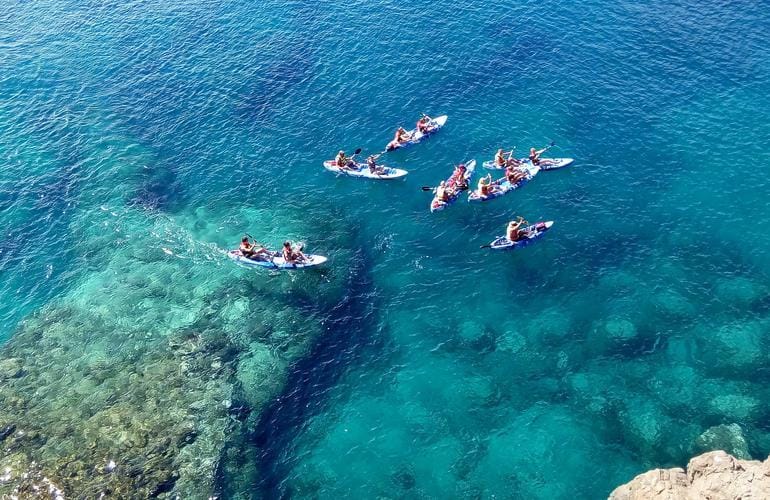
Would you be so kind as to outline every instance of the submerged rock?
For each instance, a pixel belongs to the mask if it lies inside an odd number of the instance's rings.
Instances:
[[[749,322],[735,322],[723,325],[714,330],[704,326],[698,330],[698,344],[700,352],[700,358],[708,370],[719,373],[724,373],[732,375],[738,372],[747,374],[763,367],[766,363],[768,358],[765,349],[767,326],[759,321],[751,321]]]
[[[729,279],[721,280],[717,285],[715,289],[716,298],[724,303],[736,308],[743,309],[748,307],[767,293],[766,289],[758,283],[742,276]]]
[[[628,348],[635,345],[638,333],[637,327],[633,322],[626,318],[621,316],[610,316],[603,319],[594,321],[592,329],[588,332],[588,348],[593,352],[605,354],[612,354],[620,352]]]
[[[18,377],[22,375],[22,364],[20,358],[9,358],[0,360],[0,380],[14,378]]]
[[[737,458],[742,459],[751,459],[747,442],[744,436],[743,431],[740,425],[734,423],[729,425],[722,425],[711,427],[701,434],[696,441],[696,446],[699,451],[725,450]]]
[[[460,325],[457,331],[461,339],[467,342],[473,343],[479,341],[486,333],[486,329],[484,325],[471,320],[465,320]]]
[[[668,316],[681,319],[694,316],[696,312],[695,307],[682,295],[674,290],[666,289],[655,294],[653,300],[654,305],[658,311]]]
[[[178,261],[141,263],[116,255],[103,272],[90,273],[69,292],[27,319],[0,350],[0,475],[0,497],[15,495],[25,499],[30,488],[42,487],[35,477],[48,478],[65,497],[98,498],[103,494],[116,498],[144,498],[162,495],[184,498],[208,498],[216,493],[217,472],[229,439],[239,439],[243,423],[238,415],[261,411],[282,388],[289,364],[305,353],[322,328],[307,305],[302,312],[305,322],[295,322],[296,314],[279,316],[280,311],[294,307],[275,297],[249,293],[252,279],[247,275],[228,275],[226,270],[211,277],[211,269],[181,267]],[[249,328],[252,323],[293,332],[290,340],[266,338],[263,328]],[[221,402],[246,400],[252,405],[248,408]],[[202,282],[205,286],[188,287],[188,282]],[[302,300],[301,292],[294,292],[292,300]],[[255,323],[253,311],[261,311]]]
[[[664,469],[655,469],[635,477],[632,481],[615,489],[609,496],[609,500],[694,500],[699,499],[722,500],[770,498],[770,459],[763,461],[740,460],[722,451],[713,451],[691,459],[686,470],[680,468]]]
[[[650,399],[636,398],[626,403],[626,409],[620,412],[620,420],[625,431],[626,439],[637,448],[646,452],[659,448],[664,445],[663,439],[666,429],[674,427],[669,417],[663,412],[663,408]]]

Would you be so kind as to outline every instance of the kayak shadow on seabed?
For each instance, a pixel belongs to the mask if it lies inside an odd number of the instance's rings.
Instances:
[[[283,393],[257,418],[249,414],[244,416],[244,430],[242,435],[233,434],[217,472],[217,492],[225,498],[238,491],[260,491],[266,498],[281,498],[292,493],[284,490],[282,479],[285,475],[284,464],[281,458],[304,423],[322,410],[332,389],[341,375],[364,359],[371,359],[365,352],[372,349],[383,350],[382,335],[376,335],[379,314],[372,277],[368,271],[372,258],[361,249],[353,259],[348,284],[348,291],[343,300],[330,311],[324,324],[326,330],[312,350],[291,369]]]

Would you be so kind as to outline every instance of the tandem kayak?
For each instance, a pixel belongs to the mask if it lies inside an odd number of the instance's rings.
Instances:
[[[525,177],[514,184],[512,184],[506,180],[494,186],[494,190],[486,196],[481,196],[477,190],[472,191],[469,195],[468,200],[470,202],[488,201],[502,196],[521,187],[527,183],[541,170],[539,166],[534,166],[530,163],[526,163],[517,168],[526,173]]]
[[[565,167],[573,163],[575,159],[571,158],[541,158],[539,165],[541,170],[553,170]],[[494,161],[487,161],[483,162],[483,168],[493,170],[504,170],[505,166],[502,167],[495,165]],[[520,164],[531,164],[528,158],[519,159]]]
[[[544,222],[539,222],[524,229],[529,235],[512,243],[506,236],[499,237],[487,246],[493,250],[510,250],[526,246],[538,240],[550,229],[553,224],[553,221],[548,221]]]
[[[440,200],[435,196],[431,202],[430,209],[431,212],[439,211],[454,203],[459,197],[461,192],[468,188],[463,189],[459,189],[445,201]],[[476,160],[472,160],[464,164],[466,168],[464,176],[466,183],[468,183],[473,174],[476,164]],[[453,181],[451,177],[447,181],[447,185]],[[435,194],[435,188],[433,193]]]
[[[393,151],[409,145],[418,143],[437,132],[441,127],[442,129],[448,118],[447,114],[431,119],[431,129],[425,133],[421,132],[415,128],[408,131],[411,139],[401,143],[394,141],[389,142],[386,147],[386,151]]]
[[[228,257],[240,264],[252,267],[260,267],[276,269],[297,269],[316,266],[324,263],[328,260],[327,257],[316,255],[306,254],[306,259],[301,262],[287,263],[283,257],[277,253],[269,259],[253,259],[243,256],[240,251],[236,249],[228,252]]]
[[[333,160],[323,162],[324,168],[330,171],[354,177],[384,180],[388,180],[397,179],[406,176],[408,172],[406,170],[382,166],[382,173],[372,173],[366,164],[360,163],[356,164],[357,169],[341,169],[335,164]]]

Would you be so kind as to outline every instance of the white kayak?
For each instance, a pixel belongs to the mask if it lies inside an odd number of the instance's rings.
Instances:
[[[325,263],[328,259],[324,256],[305,254],[305,258],[302,262],[297,261],[288,264],[283,257],[277,253],[270,257],[266,258],[254,259],[243,256],[240,251],[236,249],[228,252],[228,257],[240,264],[252,267],[260,267],[278,269],[297,269],[311,267]]]
[[[406,170],[382,166],[377,167],[383,170],[377,173],[372,173],[366,164],[358,163],[356,164],[356,168],[348,168],[342,169],[336,165],[333,160],[323,161],[324,168],[330,171],[354,177],[384,180],[388,180],[397,179],[405,176],[409,173]]]
[[[526,235],[515,241],[511,241],[505,236],[499,237],[488,245],[484,245],[482,248],[486,247],[495,250],[511,250],[517,248],[524,247],[540,239],[553,225],[553,221],[547,221],[543,222],[539,222],[523,229],[523,230]]]
[[[541,158],[540,163],[539,161],[540,170],[554,170],[568,166],[574,162],[574,158]],[[498,166],[492,161],[487,161],[483,162],[483,168],[493,170],[501,170],[505,169],[505,166]],[[528,158],[519,159],[520,164],[531,164]]]
[[[447,114],[431,119],[430,123],[431,127],[428,131],[422,132],[415,128],[408,131],[410,139],[401,143],[391,141],[386,147],[386,151],[392,151],[409,145],[418,143],[436,132],[444,126],[448,118]]]

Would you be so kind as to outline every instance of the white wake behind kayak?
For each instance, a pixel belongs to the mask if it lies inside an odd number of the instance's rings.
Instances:
[[[333,160],[323,161],[324,168],[330,171],[354,177],[382,180],[388,180],[397,179],[406,176],[408,172],[402,169],[387,167],[382,166],[383,170],[382,173],[372,173],[366,164],[356,164],[357,169],[342,169],[337,166]]]

